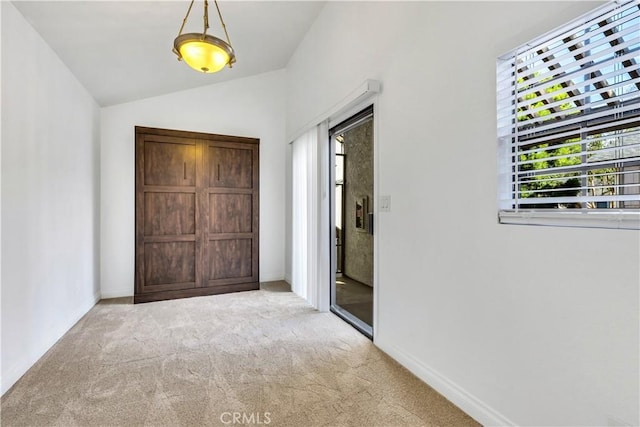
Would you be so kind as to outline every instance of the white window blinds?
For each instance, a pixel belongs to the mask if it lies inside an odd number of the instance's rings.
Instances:
[[[328,287],[330,267],[328,229],[329,231],[329,202],[327,197],[328,173],[328,163],[325,159],[329,158],[328,132],[326,123],[322,123],[298,137],[292,144],[292,211],[291,220],[292,291],[303,298],[316,309],[323,311],[329,311],[329,291]]]
[[[315,209],[313,204],[317,198],[316,173],[317,130],[313,128],[296,139],[292,145],[292,291],[306,300],[311,296],[310,287],[315,278],[313,274],[314,266],[314,241],[317,237],[313,231],[315,227],[314,218]]]
[[[640,208],[640,1],[612,2],[596,10],[592,14],[531,42],[500,58],[497,71],[498,121],[498,135],[502,158],[500,164],[501,185],[499,199],[500,208],[504,211],[536,210],[564,208],[585,210],[600,209],[629,212]]]

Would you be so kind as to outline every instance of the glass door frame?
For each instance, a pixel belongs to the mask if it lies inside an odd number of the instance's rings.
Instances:
[[[351,325],[369,339],[373,340],[373,325],[369,325],[340,306],[336,302],[336,282],[337,260],[336,237],[336,193],[335,189],[336,185],[336,175],[335,171],[336,159],[336,136],[360,125],[368,120],[374,121],[374,132],[372,144],[373,155],[375,159],[375,135],[374,102],[362,108],[361,108],[344,120],[332,127],[328,130],[329,142],[329,187],[330,233],[330,259],[331,271],[329,276],[330,280],[330,311],[338,316]],[[375,311],[375,290],[373,294],[374,297],[372,310]],[[375,186],[375,167],[376,163],[374,160],[374,188]],[[373,258],[374,268],[374,277],[375,275],[375,253]],[[374,233],[374,244],[375,246],[376,237]],[[345,164],[349,160],[345,158]],[[345,242],[343,241],[343,252]]]

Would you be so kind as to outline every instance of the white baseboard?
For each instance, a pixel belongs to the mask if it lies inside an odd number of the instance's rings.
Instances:
[[[128,287],[124,288],[121,288],[102,290],[102,299],[120,298],[125,297],[130,297],[134,296],[134,292],[133,288]],[[260,277],[259,280],[261,282],[267,282],[285,280],[281,274],[267,274]]]
[[[133,288],[128,287],[124,288],[121,288],[102,290],[102,299],[120,298],[125,297],[130,297],[134,296],[134,292]],[[262,275],[259,279],[260,282],[267,282],[284,280],[284,277],[280,274],[265,274],[267,275]]]
[[[451,380],[397,347],[384,341],[378,337],[376,337],[375,345],[406,368],[415,375],[457,406],[463,411],[480,423],[485,426],[515,426],[516,424],[488,405],[468,392]]]
[[[106,299],[126,297],[131,297],[135,294],[133,288],[128,287],[124,288],[120,288],[114,289],[102,290],[101,298]]]
[[[279,281],[284,280],[284,275],[280,273],[266,273],[260,275],[259,280],[260,282],[264,282]]]
[[[69,326],[57,336],[53,336],[48,340],[40,345],[28,354],[18,363],[8,369],[5,374],[0,380],[0,384],[1,394],[3,395],[42,357],[84,316],[100,301],[101,297],[99,293],[93,293],[93,304],[88,304],[74,313],[68,324]]]

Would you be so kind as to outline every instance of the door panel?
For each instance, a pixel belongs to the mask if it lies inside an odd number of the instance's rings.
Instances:
[[[253,173],[252,156],[252,151],[248,149],[241,149],[214,147],[209,146],[209,187],[239,188],[252,188],[252,177]]]
[[[145,185],[168,186],[194,186],[196,173],[195,169],[196,157],[196,150],[195,141],[190,145],[180,144],[148,141],[145,143],[144,156],[145,173],[144,178]]]
[[[361,111],[330,129],[332,156],[335,160],[332,181],[336,192],[332,196],[332,214],[335,227],[336,244],[332,254],[332,264],[335,268],[331,285],[331,310],[369,337],[373,338],[374,255],[373,197],[374,193],[374,181],[373,106]]]
[[[252,229],[252,202],[250,194],[210,194],[210,233],[251,233]]]
[[[251,278],[252,274],[251,261],[251,239],[228,239],[224,240],[211,240],[210,280],[237,278]]]
[[[254,289],[258,289],[259,267],[259,181],[259,140],[255,139],[136,127],[136,235],[135,302],[142,302]]]
[[[150,286],[177,283],[191,283],[191,287],[195,287],[195,242],[161,242],[157,243],[150,243],[145,245],[145,285]]]
[[[195,193],[145,192],[144,197],[145,202],[144,209],[144,236],[171,235],[195,235]]]
[[[252,145],[220,143],[216,145],[209,141],[206,151],[208,155],[205,161],[209,176],[204,180],[210,184],[206,191],[209,193],[209,221],[207,233],[209,244],[208,260],[209,270],[205,281],[207,286],[216,287],[232,283],[247,281],[258,282],[258,276],[258,167],[258,152]]]

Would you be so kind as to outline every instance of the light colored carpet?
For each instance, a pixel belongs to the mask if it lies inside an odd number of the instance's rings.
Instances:
[[[129,299],[107,300],[97,305],[56,344],[1,400],[1,426],[223,426],[227,425],[314,426],[454,426],[477,425],[474,421],[375,347],[370,341],[331,313],[318,313],[287,289],[286,282],[274,282],[257,291],[133,305]]]

